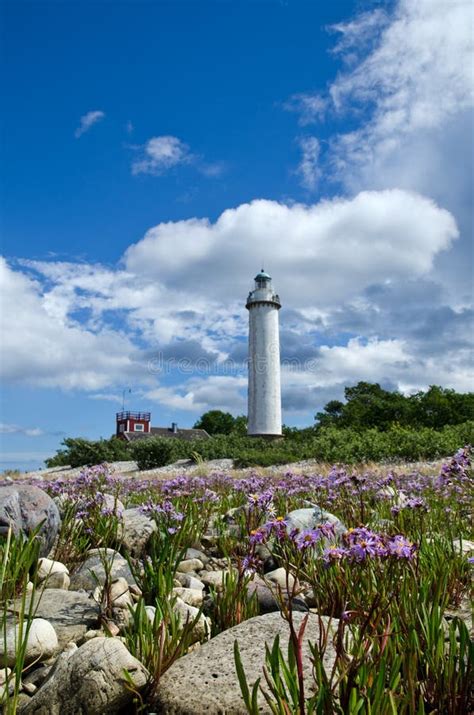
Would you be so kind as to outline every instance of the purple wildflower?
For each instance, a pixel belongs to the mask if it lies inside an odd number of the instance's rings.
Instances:
[[[417,547],[405,537],[402,535],[396,535],[387,541],[387,551],[389,555],[392,555],[400,559],[410,559],[413,557]]]
[[[324,562],[328,564],[339,561],[348,555],[348,551],[346,549],[332,545],[324,550],[322,556]]]
[[[249,540],[252,545],[264,543],[268,535],[266,530],[263,526],[262,528],[252,530],[250,533],[250,537]]]
[[[313,547],[321,540],[322,536],[320,529],[313,529],[311,530],[306,530],[302,532],[297,534],[294,540],[296,545],[299,550],[305,550]]]
[[[416,497],[409,499],[406,503],[405,508],[414,510],[415,509],[422,509],[426,511],[428,510],[425,500],[421,497]]]

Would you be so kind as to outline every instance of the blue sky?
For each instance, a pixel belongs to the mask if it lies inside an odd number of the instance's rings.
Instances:
[[[280,294],[284,422],[304,426],[328,400],[342,395],[344,386],[365,378],[407,392],[438,384],[464,391],[472,388],[472,109],[473,101],[471,3],[404,0],[390,2],[206,1],[194,2],[5,2],[1,9],[2,99],[1,271],[2,293],[2,465],[36,463],[54,452],[64,435],[109,436],[124,387],[133,389],[126,406],[152,410],[154,424],[190,425],[208,408],[245,412],[246,295],[263,259]]]

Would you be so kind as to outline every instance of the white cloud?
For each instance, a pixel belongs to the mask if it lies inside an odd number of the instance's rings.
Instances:
[[[358,190],[376,177],[383,177],[386,162],[407,154],[406,144],[415,136],[418,141],[426,139],[426,133],[445,126],[468,109],[473,108],[474,98],[473,66],[474,36],[472,32],[473,6],[470,0],[447,2],[436,0],[399,0],[391,15],[379,9],[363,13],[348,21],[329,28],[341,36],[333,51],[349,65],[330,85],[326,96],[320,92],[297,95],[288,106],[299,111],[303,124],[319,120],[325,104],[331,103],[333,111],[342,114],[353,114],[360,117],[360,125],[352,131],[332,137],[328,159],[336,175],[346,186]],[[439,140],[437,136],[430,147],[436,156]],[[418,157],[409,152],[407,158],[415,166]]]
[[[143,156],[132,163],[132,174],[136,175],[142,173],[156,176],[162,174],[177,165],[189,163],[193,158],[189,150],[189,147],[178,138],[173,136],[158,136],[150,139],[145,145],[143,149]]]
[[[87,113],[81,117],[79,126],[75,132],[75,137],[79,138],[86,132],[95,124],[105,118],[105,113],[99,110],[95,110]]]
[[[316,187],[321,174],[318,164],[320,151],[320,145],[318,139],[312,136],[307,136],[299,139],[299,143],[302,153],[302,158],[296,170],[296,174],[300,176],[301,185],[310,191],[314,191]]]
[[[423,305],[414,287],[430,277],[438,254],[449,249],[457,237],[457,226],[451,214],[424,197],[409,191],[363,192],[351,199],[336,199],[312,205],[287,205],[261,200],[227,210],[213,223],[203,218],[159,224],[126,251],[118,268],[72,263],[22,261],[23,271],[36,272],[37,280],[2,263],[5,290],[3,374],[6,380],[45,386],[82,389],[92,393],[92,398],[115,400],[114,386],[128,384],[142,387],[141,396],[175,410],[197,414],[212,407],[245,412],[245,371],[222,374],[222,361],[231,353],[240,362],[246,354],[247,315],[243,303],[263,255],[284,304],[281,314],[284,353],[305,360],[308,356],[316,359],[316,369],[283,370],[285,404],[294,409],[328,397],[328,391],[361,379],[421,387],[427,380],[458,388],[467,385],[470,371],[469,356],[462,335],[465,317],[439,308],[439,287]],[[167,367],[183,357],[189,369],[175,372],[180,384],[170,387]],[[435,359],[432,348],[433,332],[423,321],[423,314],[443,338]],[[196,372],[196,363],[202,357],[209,366],[209,373]],[[341,333],[347,336],[341,346],[330,344]],[[457,327],[446,332],[445,323]]]
[[[349,340],[346,345],[334,346],[323,345],[318,352],[317,357],[301,370],[283,369],[282,376],[283,407],[290,412],[305,412],[309,409],[320,409],[326,401],[338,393],[342,396],[344,386],[355,384],[359,381],[378,382],[408,394],[415,391],[428,389],[429,385],[436,384],[462,392],[471,391],[473,381],[471,353],[467,351],[448,350],[441,356],[418,355],[413,352],[413,346],[406,341],[396,338],[386,340],[374,338],[367,341],[358,337]]]
[[[336,199],[309,206],[298,204],[289,206],[266,200],[257,200],[223,212],[213,225],[205,218],[159,224],[148,231],[144,238],[126,251],[124,261],[128,271],[193,296],[204,296],[219,302],[238,301],[250,286],[253,273],[262,256],[267,258],[268,269],[273,273],[285,305],[298,308],[331,305],[357,293],[370,283],[428,274],[438,253],[449,248],[458,233],[453,217],[430,200],[413,193],[394,190],[379,192],[363,192],[352,199]]]
[[[116,331],[105,328],[96,333],[86,329],[70,317],[49,311],[41,285],[24,274],[10,269],[5,260],[0,257],[0,281],[2,309],[0,319],[0,328],[2,339],[2,359],[0,369],[4,380],[48,387],[76,388],[88,390],[98,389],[125,375],[142,371],[143,367],[135,357],[136,351],[129,339]]]
[[[0,434],[22,434],[27,436],[34,437],[40,436],[44,434],[43,430],[37,427],[35,428],[27,428],[23,427],[13,424],[4,423],[0,423]]]
[[[420,129],[439,125],[452,115],[472,105],[474,92],[472,73],[473,36],[472,31],[472,3],[468,0],[445,3],[438,0],[400,0],[390,24],[383,31],[375,48],[349,73],[341,74],[332,85],[330,91],[335,107],[341,109],[350,102],[373,102],[372,119],[362,133],[376,140],[377,144],[390,144],[390,140],[396,141],[401,135]],[[352,38],[357,36],[357,26],[352,32]],[[351,24],[338,26],[343,31]]]
[[[367,53],[368,49],[376,43],[380,36],[380,32],[389,22],[389,16],[384,10],[377,8],[372,11],[363,12],[352,19],[348,21],[331,25],[327,29],[331,32],[338,33],[339,39],[332,50],[332,54],[341,55],[343,60],[348,64],[355,62],[362,53]]]
[[[221,161],[212,162],[208,163],[200,161],[197,167],[200,173],[206,177],[211,178],[217,178],[221,176],[225,173],[227,169],[227,165],[225,162]]]
[[[246,398],[244,392],[247,387],[247,378],[242,376],[220,376],[215,375],[207,377],[193,378],[176,387],[160,387],[147,393],[145,397],[173,409],[194,412],[200,412],[212,408],[229,411],[235,414],[246,411]]]
[[[94,400],[112,402],[117,404],[122,405],[122,397],[116,394],[102,393],[98,393],[94,394],[88,395],[89,399]]]
[[[362,190],[403,189],[431,197],[455,216],[461,229],[461,236],[454,250],[437,264],[433,276],[441,283],[452,301],[465,302],[472,293],[472,203],[473,181],[471,157],[473,152],[474,90],[473,60],[474,54],[474,35],[472,31],[474,8],[470,0],[397,0],[392,4],[365,12],[329,28],[339,38],[332,52],[344,63],[341,70],[327,88],[295,95],[285,107],[299,112],[301,124],[321,121],[327,115],[340,122],[349,119],[352,130],[329,134],[319,158],[319,166],[328,181],[336,182],[344,192],[354,195]]]
[[[329,107],[329,102],[328,98],[323,97],[321,93],[296,93],[283,105],[286,110],[299,114],[299,125],[304,126],[314,123],[318,120],[323,120]]]

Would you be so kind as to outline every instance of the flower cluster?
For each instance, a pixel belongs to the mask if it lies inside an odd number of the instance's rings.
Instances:
[[[362,563],[369,559],[392,557],[409,560],[413,558],[417,549],[416,545],[401,534],[390,537],[376,533],[364,527],[349,529],[344,536],[345,546],[332,545],[323,550],[322,559],[328,564],[337,562],[346,559],[354,563]]]
[[[177,532],[180,524],[184,518],[184,514],[180,512],[176,511],[174,504],[169,500],[165,500],[161,503],[156,503],[150,500],[140,507],[140,512],[152,518],[158,523],[163,525],[170,534],[173,534]]]

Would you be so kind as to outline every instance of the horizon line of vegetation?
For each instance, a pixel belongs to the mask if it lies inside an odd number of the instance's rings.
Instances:
[[[234,460],[237,467],[274,465],[314,459],[326,462],[361,463],[372,461],[403,459],[409,461],[445,457],[463,446],[474,443],[474,393],[462,393],[436,386],[409,396],[383,389],[378,383],[359,382],[356,386],[345,388],[345,402],[333,400],[326,404],[323,411],[315,415],[316,425],[303,428],[283,427],[284,440],[268,441],[262,438],[246,436],[247,421],[244,415],[233,417],[230,413],[219,410],[208,411],[195,423],[194,427],[206,430],[211,437],[205,440],[195,439],[188,441],[165,437],[150,437],[130,443],[115,437],[93,441],[81,438],[65,438],[55,456],[45,461],[48,467],[67,466],[76,467],[115,461],[136,460],[141,470],[163,467],[180,459],[191,459],[197,463],[208,460],[230,458]]]

